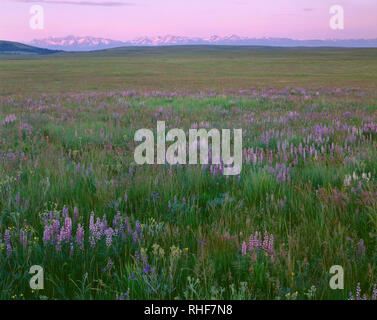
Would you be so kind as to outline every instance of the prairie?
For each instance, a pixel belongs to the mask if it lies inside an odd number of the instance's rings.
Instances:
[[[118,49],[87,53],[62,53],[46,56],[3,56],[0,62],[0,299],[365,299],[377,299],[377,116],[376,93],[377,62],[375,49],[278,49],[239,47],[200,47]],[[241,175],[224,176],[220,165],[136,165],[133,156],[135,148],[134,132],[142,127],[155,131],[157,121],[165,121],[168,128],[180,128],[187,132],[191,128],[243,128],[243,163]],[[343,266],[344,274],[344,290],[334,290],[329,286],[330,268],[335,265]],[[44,289],[31,290],[29,269],[34,265],[41,265],[44,271]]]

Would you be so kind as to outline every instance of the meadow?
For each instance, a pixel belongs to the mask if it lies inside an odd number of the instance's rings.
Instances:
[[[46,57],[3,56],[0,62],[0,299],[361,299],[377,299],[377,108],[376,99],[377,49],[295,49],[184,47],[118,49],[92,53],[63,53]],[[143,127],[155,131],[157,121],[165,121],[168,128],[243,129],[243,169],[239,176],[224,176],[222,165],[136,165],[133,156],[135,148],[134,132]],[[344,268],[344,290],[334,290],[329,287],[330,267],[338,264]],[[43,290],[31,290],[29,268],[34,265],[43,266],[45,279]]]

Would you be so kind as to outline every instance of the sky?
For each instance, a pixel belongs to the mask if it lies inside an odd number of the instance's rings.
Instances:
[[[55,0],[0,0],[0,40],[6,40],[26,42],[36,39],[43,39],[51,36],[62,37],[69,35],[101,37],[124,41],[144,36],[170,35],[200,37],[215,35],[225,36],[234,34],[253,38],[272,37],[300,39],[366,39],[377,38],[377,0],[212,0]],[[333,30],[329,23],[331,16],[329,10],[332,5],[340,5],[344,10],[344,29]],[[31,13],[29,8],[34,5],[39,5],[43,8],[44,22],[43,30],[30,28]]]

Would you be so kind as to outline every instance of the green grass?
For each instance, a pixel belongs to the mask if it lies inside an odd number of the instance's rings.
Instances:
[[[374,50],[299,49],[197,48],[112,50],[105,52],[0,60],[1,78],[0,117],[0,299],[115,299],[121,296],[132,299],[347,299],[358,283],[370,299],[377,280],[377,201],[377,145]],[[169,127],[187,130],[195,123],[212,128],[242,128],[245,156],[241,175],[232,177],[211,173],[209,168],[198,166],[136,165],[132,153],[138,144],[133,139],[136,130],[142,128],[155,130],[157,120],[164,120]],[[71,239],[62,241],[61,247],[43,239],[45,230],[56,221],[65,224],[63,213],[66,209],[73,222]],[[109,246],[105,234],[91,247],[90,215],[102,220],[106,214],[107,226],[116,231]],[[270,251],[265,248],[253,249],[242,255],[242,245],[256,232],[275,237]],[[29,286],[31,265],[43,265],[45,276],[45,289],[33,292]],[[344,290],[332,290],[329,285],[331,265],[341,265],[344,269]],[[85,227],[84,248],[75,240],[79,224]],[[283,163],[289,170],[283,180],[279,169]],[[279,90],[287,85],[305,87],[304,91],[297,89]],[[113,220],[118,212],[123,229]],[[347,184],[347,175],[358,175]],[[254,85],[261,89],[239,90]],[[74,207],[78,208],[78,219],[74,219]],[[11,249],[4,236],[9,233]],[[153,90],[168,90],[157,95]],[[22,234],[28,234],[24,246]]]
[[[34,93],[101,92],[111,90],[159,90],[178,91],[216,90],[248,88],[252,86],[282,88],[287,87],[353,87],[376,88],[377,63],[376,59],[377,49],[341,49],[331,48],[313,49],[303,48],[299,49],[255,47],[231,47],[201,46],[187,47],[178,47],[144,48],[125,48],[86,53],[64,53],[45,56],[24,57],[15,56],[11,59],[0,59],[0,71],[1,94]]]

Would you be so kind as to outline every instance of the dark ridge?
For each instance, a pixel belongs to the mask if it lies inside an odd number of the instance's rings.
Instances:
[[[0,54],[33,54],[40,55],[53,54],[58,52],[62,52],[59,50],[52,50],[41,48],[36,47],[16,42],[8,41],[4,41],[0,40]]]

